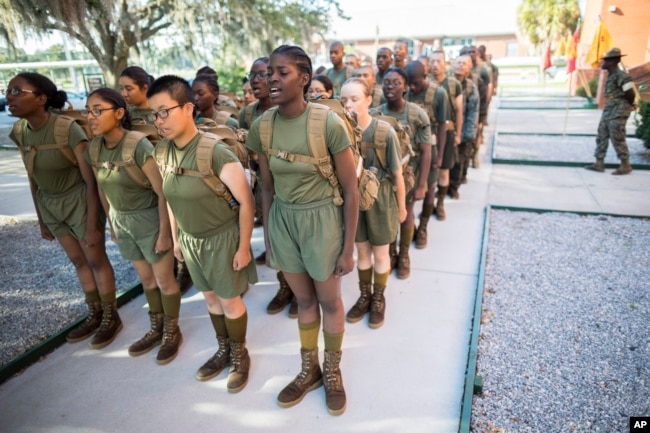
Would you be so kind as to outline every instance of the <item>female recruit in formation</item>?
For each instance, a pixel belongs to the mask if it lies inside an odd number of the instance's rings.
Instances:
[[[146,96],[150,85],[153,81],[153,77],[147,73],[144,69],[138,66],[130,66],[123,70],[119,78],[119,85],[121,93],[128,105],[131,118],[132,124],[151,123],[147,119],[147,115],[152,111]]]
[[[95,136],[89,144],[85,155],[86,159],[94,168],[104,209],[109,216],[113,238],[118,245],[123,257],[131,261],[141,281],[149,307],[150,329],[142,338],[131,345],[128,350],[130,356],[138,356],[146,353],[161,344],[157,357],[157,364],[167,364],[175,358],[182,340],[182,335],[178,326],[181,294],[173,272],[174,260],[172,250],[172,239],[167,204],[162,192],[162,178],[153,157],[153,146],[143,133],[130,131],[131,121],[125,99],[116,90],[103,88],[90,93],[85,111],[91,129]]]
[[[387,102],[374,109],[373,113],[394,117],[401,125],[407,125],[410,131],[411,145],[416,154],[409,162],[416,176],[415,185],[411,191],[406,191],[406,199],[407,217],[400,225],[399,254],[392,253],[391,260],[397,260],[397,277],[401,279],[409,278],[410,272],[410,266],[409,249],[412,242],[415,229],[414,204],[416,200],[422,200],[425,196],[431,159],[431,130],[429,120],[425,111],[414,103],[407,102],[404,97],[408,89],[408,77],[402,68],[390,68],[385,72],[382,85],[385,98]]]
[[[219,95],[220,89],[217,80],[213,77],[206,75],[199,75],[192,81],[192,90],[194,93],[196,107],[199,111],[195,120],[198,125],[209,123],[208,120],[214,121],[218,124],[223,124],[237,130],[239,126],[238,121],[232,117],[230,111],[221,111],[216,109],[219,107]]]
[[[194,95],[187,81],[177,76],[163,76],[154,81],[148,92],[149,101],[154,112],[150,115],[165,138],[156,147],[155,156],[163,175],[163,192],[169,206],[175,257],[186,262],[196,288],[203,294],[219,345],[218,351],[197,371],[196,378],[201,381],[209,380],[219,374],[227,365],[231,365],[227,386],[228,392],[238,392],[244,388],[248,380],[250,358],[246,347],[247,311],[240,294],[258,280],[250,246],[253,224],[254,206],[253,197],[242,166],[237,157],[226,144],[213,135],[199,133],[194,122]],[[203,177],[198,164],[207,166],[214,176]],[[209,188],[207,180],[217,181],[222,188]],[[224,193],[217,195],[216,189]]]
[[[358,214],[358,197],[356,173],[353,156],[343,122],[336,114],[323,107],[305,102],[305,96],[313,75],[310,57],[299,47],[283,45],[272,52],[268,73],[268,83],[271,99],[279,107],[266,111],[253,125],[248,136],[247,147],[257,153],[262,177],[265,233],[265,240],[272,267],[283,272],[298,301],[298,322],[301,347],[302,371],[279,393],[278,400],[281,407],[290,407],[301,401],[305,394],[324,383],[328,412],[337,415],[343,413],[347,404],[340,370],[341,350],[344,331],[344,312],[341,296],[341,277],[353,269],[354,238]],[[324,130],[324,143],[333,160],[337,178],[342,187],[344,203],[340,206],[334,203],[332,185],[321,175],[314,162],[306,162],[310,154],[308,123],[318,121]],[[323,371],[318,361],[318,339],[322,316],[325,347]]]
[[[347,321],[353,323],[361,320],[369,311],[369,326],[376,329],[384,324],[385,302],[384,292],[391,269],[390,265],[389,244],[396,238],[399,226],[406,218],[405,191],[402,169],[402,162],[397,135],[391,126],[387,123],[371,117],[369,110],[373,99],[373,91],[368,82],[361,78],[351,78],[346,81],[341,90],[341,100],[347,112],[356,113],[357,123],[362,132],[361,151],[365,168],[374,170],[380,183],[378,196],[372,207],[365,211],[360,211],[355,241],[358,253],[357,264],[359,279],[360,296],[353,307],[347,313]]]
[[[122,328],[122,323],[117,312],[114,273],[105,251],[105,217],[102,211],[93,172],[83,157],[87,142],[87,138],[82,129],[70,119],[51,113],[50,108],[59,109],[63,107],[67,99],[65,92],[59,91],[51,80],[37,73],[20,73],[10,81],[6,92],[8,110],[19,119],[9,136],[18,145],[29,175],[30,188],[35,206],[42,237],[47,240],[57,239],[75,268],[89,311],[87,319],[67,335],[67,342],[78,342],[94,335],[90,344],[91,348],[100,349],[111,343]]]

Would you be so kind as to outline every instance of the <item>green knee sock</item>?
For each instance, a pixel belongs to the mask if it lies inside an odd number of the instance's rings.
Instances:
[[[226,325],[225,319],[225,315],[221,314],[215,314],[209,313],[210,318],[217,337],[228,337],[228,331]]]
[[[102,294],[100,293],[99,295],[101,299],[101,302],[106,303],[112,303],[116,302],[116,295],[115,291],[113,291],[107,294]]]
[[[429,218],[432,214],[434,209],[434,205],[432,204],[428,204],[424,203],[422,207],[421,217],[419,218]]]
[[[247,324],[247,310],[241,316],[235,319],[231,319],[225,316],[225,323],[230,341],[237,343],[241,343],[245,342],[246,338]]]
[[[378,286],[384,287],[387,285],[387,281],[391,272],[390,268],[389,270],[384,273],[379,273],[375,272],[374,275],[374,284]]]
[[[91,292],[84,292],[85,300],[86,304],[87,303],[101,302],[101,299],[99,293],[96,288]]]
[[[412,227],[404,228],[406,227],[401,227],[400,234],[400,250],[404,248],[408,249],[408,248],[413,240],[414,227],[410,226]]]
[[[149,310],[153,313],[163,313],[163,304],[160,290],[157,286],[153,288],[143,290],[146,299],[149,306]]]
[[[358,268],[358,272],[359,280],[360,283],[372,283],[373,268],[371,266],[371,268],[363,270],[362,270]]]
[[[320,319],[313,322],[305,324],[298,323],[300,340],[301,344],[301,348],[309,351],[314,350],[318,348],[318,338],[320,327]]]
[[[169,295],[161,293],[162,304],[165,315],[172,318],[178,318],[179,316],[181,304],[181,294],[182,293],[179,292]]]
[[[323,331],[325,348],[325,351],[340,351],[342,347],[342,343],[344,334],[343,332],[336,334],[331,334],[326,331]]]

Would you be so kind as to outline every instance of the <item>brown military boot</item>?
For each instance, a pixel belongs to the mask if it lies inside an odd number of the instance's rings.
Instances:
[[[318,358],[318,349],[310,350],[301,349],[302,366],[301,371],[279,394],[277,399],[280,407],[288,408],[300,403],[306,394],[322,385],[322,373]]]
[[[342,381],[342,378],[340,369],[341,351],[325,351],[324,355],[323,374],[323,382],[325,389],[326,399],[326,403],[328,411],[331,415],[340,415],[346,410],[346,396]]]
[[[151,326],[149,331],[139,340],[135,342],[129,347],[128,352],[130,356],[140,356],[148,352],[161,343],[163,336],[163,323],[164,313],[154,313],[149,310],[150,322]]]
[[[91,336],[97,329],[100,325],[102,317],[101,302],[87,302],[88,308],[88,314],[84,321],[77,327],[69,332],[66,337],[67,342],[74,343],[84,340]]]
[[[231,365],[227,382],[227,388],[230,393],[238,393],[247,385],[250,366],[250,357],[248,351],[245,346],[245,342],[236,343],[231,341],[230,344],[230,359]]]
[[[161,346],[157,355],[156,362],[160,365],[164,365],[174,360],[177,355],[183,339],[182,334],[178,325],[178,318],[172,318],[168,316],[164,316],[163,333]]]
[[[359,282],[360,295],[358,299],[351,309],[347,312],[346,319],[349,323],[355,323],[362,319],[367,312],[370,311],[371,293],[371,283]]]
[[[102,317],[100,325],[92,339],[90,344],[90,348],[95,349],[100,349],[110,344],[114,340],[116,336],[123,328],[122,322],[117,310],[116,302],[109,303],[107,302],[101,302],[102,310]]]
[[[230,364],[230,343],[228,338],[223,336],[217,336],[219,349],[207,362],[203,364],[195,374],[195,378],[200,381],[207,381],[217,376],[224,368]]]
[[[288,313],[288,317],[294,319],[298,317],[298,303],[297,299],[294,295],[291,300],[290,307]]]
[[[422,249],[426,248],[427,244],[427,228],[429,217],[420,217],[420,223],[416,230],[414,237],[415,237],[415,245],[416,249]]]
[[[400,279],[407,279],[410,275],[410,261],[408,247],[404,246],[401,246],[399,253],[398,261],[397,276]]]
[[[373,289],[372,299],[368,324],[370,328],[375,329],[379,328],[383,325],[384,321],[385,311],[385,301],[384,292],[386,287],[384,286],[373,285]]]
[[[397,241],[395,241],[389,244],[389,252],[391,270],[397,268],[398,264],[398,263]]]
[[[604,158],[597,158],[595,163],[587,166],[585,166],[585,169],[598,172],[603,172],[605,171]]]
[[[291,301],[293,297],[293,294],[288,283],[285,278],[282,272],[277,272],[277,276],[279,283],[279,288],[275,296],[270,302],[267,307],[267,314],[276,314],[282,311]]]
[[[621,159],[621,162],[619,167],[613,172],[612,171],[612,175],[624,175],[628,174],[632,172],[632,168],[629,162],[629,159]]]

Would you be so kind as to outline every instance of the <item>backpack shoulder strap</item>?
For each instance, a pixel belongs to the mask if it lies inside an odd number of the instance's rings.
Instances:
[[[388,170],[387,155],[386,149],[387,145],[387,138],[389,131],[391,127],[388,123],[381,119],[377,119],[377,123],[375,129],[372,143],[365,143],[368,147],[373,148],[378,159],[381,165],[384,170]]]
[[[419,118],[419,108],[420,108],[417,104],[413,103],[407,102],[407,120],[409,123],[409,125],[414,124],[419,127],[421,124],[421,122]],[[416,131],[412,131],[413,134]]]
[[[122,146],[122,153],[121,157],[124,168],[127,173],[132,180],[142,187],[147,188],[152,188],[151,182],[142,170],[137,164],[135,160],[135,154],[137,145],[142,139],[146,137],[146,134],[136,131],[128,131],[125,136]]]
[[[90,158],[90,162],[93,169],[97,169],[99,166],[99,157],[102,137],[100,136],[92,138],[88,145],[88,150]]]
[[[322,176],[327,179],[333,188],[334,202],[337,205],[343,205],[343,200],[339,185],[325,139],[327,132],[326,128],[327,122],[327,118],[330,108],[319,104],[310,104],[311,106],[308,118],[308,142],[311,154],[315,160],[314,162]]]
[[[263,151],[269,157],[269,151],[272,146],[273,126],[278,107],[272,107],[263,113],[260,119],[259,128],[259,135]]]
[[[59,149],[65,158],[69,160],[73,165],[77,166],[78,164],[77,160],[72,149],[69,145],[69,133],[71,126],[75,121],[72,117],[64,116],[60,115],[55,118],[54,129],[55,147]],[[41,146],[41,149],[47,149],[47,146]]]
[[[257,101],[247,105],[244,109],[244,117],[246,124],[246,125],[249,130],[251,126],[253,121],[254,113],[259,103]]]
[[[196,154],[197,172],[203,181],[214,194],[224,199],[233,210],[239,210],[239,205],[234,198],[231,193],[214,171],[212,165],[212,157],[216,144],[221,139],[218,135],[209,133],[203,133],[199,139]],[[192,175],[187,169],[183,174]]]
[[[218,126],[219,125],[226,125],[228,120],[231,116],[231,112],[225,111],[219,110],[221,111],[218,111],[214,119]]]

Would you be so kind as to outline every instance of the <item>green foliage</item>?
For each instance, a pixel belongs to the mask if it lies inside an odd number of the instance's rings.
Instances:
[[[342,12],[337,0],[220,0],[215,2],[202,0],[108,0],[104,1],[92,0],[0,0],[0,39],[15,40],[17,33],[24,31],[28,36],[46,34],[53,30],[62,31],[83,44],[97,61],[109,83],[116,86],[119,73],[128,65],[131,54],[140,54],[146,42],[160,36],[156,43],[164,49],[173,45],[181,46],[186,56],[197,64],[214,64],[216,55],[221,62],[228,47],[236,47],[239,53],[244,52],[253,56],[268,55],[279,43],[294,43],[309,47],[313,33],[324,33],[328,28],[330,11],[334,10],[342,17]]]
[[[550,43],[564,38],[566,34],[574,32],[578,24],[580,17],[580,12],[578,0],[523,0],[518,9],[518,26],[521,33],[535,46],[544,46]]]
[[[227,67],[221,67],[217,68],[218,79],[220,90],[232,92],[237,94],[242,93],[242,80],[246,73],[245,68],[238,64],[234,65],[231,65]]]
[[[594,78],[589,79],[588,84],[592,97],[594,97],[597,93],[598,84],[598,80],[594,77]],[[576,90],[576,95],[581,97],[588,98],[590,98],[589,97],[583,85]]]
[[[639,112],[635,116],[635,126],[637,127],[635,132],[635,136],[643,141],[645,147],[650,149],[650,101],[645,101],[641,100]]]

